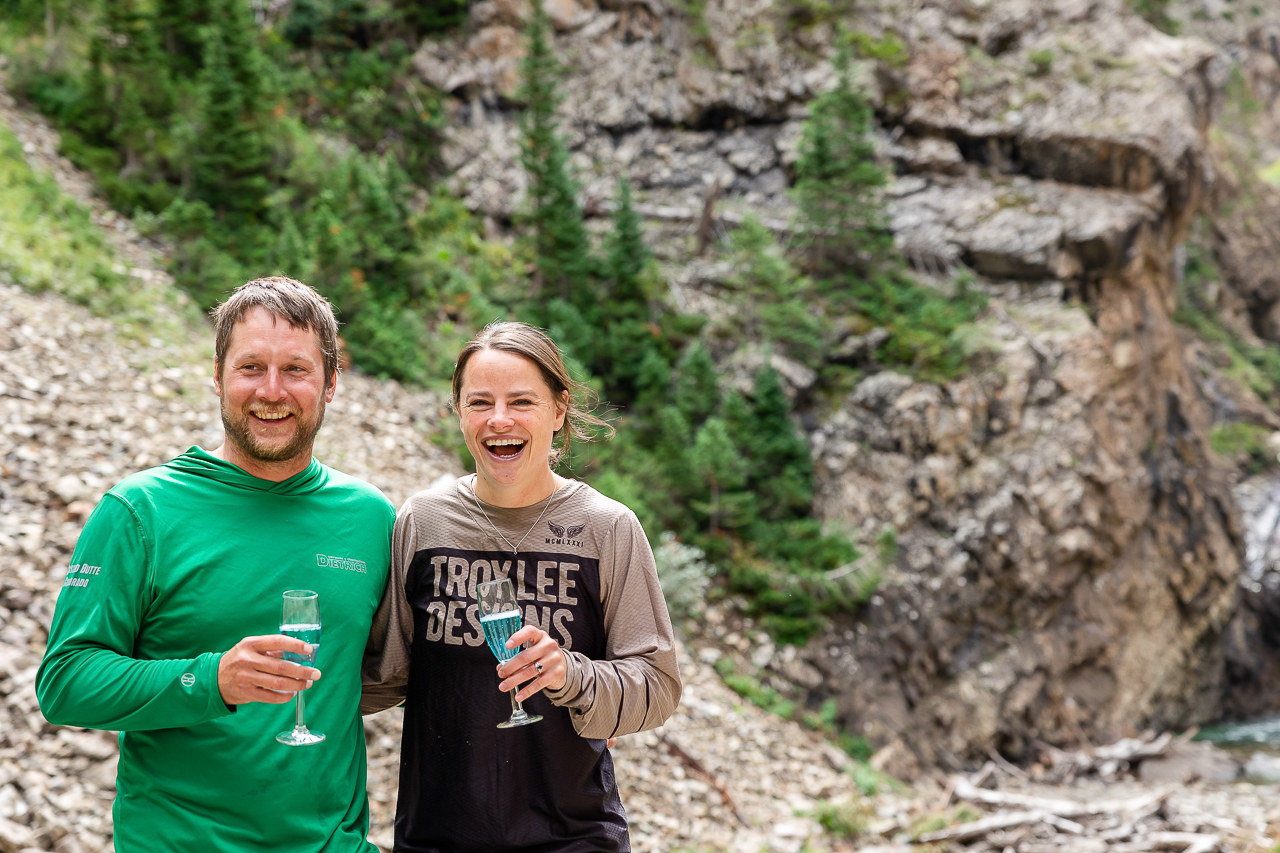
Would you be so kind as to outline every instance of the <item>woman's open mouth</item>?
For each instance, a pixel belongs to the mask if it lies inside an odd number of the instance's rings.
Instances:
[[[520,439],[510,438],[500,438],[487,440],[483,443],[490,454],[498,458],[511,458],[517,456],[522,450],[525,445],[525,441]]]

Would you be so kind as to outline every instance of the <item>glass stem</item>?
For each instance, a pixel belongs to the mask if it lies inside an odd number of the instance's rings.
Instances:
[[[513,714],[513,718],[521,718],[526,716],[521,703],[516,699],[517,690],[513,689],[510,693]]]
[[[305,730],[304,717],[304,700],[303,691],[299,691],[296,695],[296,722],[295,729]]]

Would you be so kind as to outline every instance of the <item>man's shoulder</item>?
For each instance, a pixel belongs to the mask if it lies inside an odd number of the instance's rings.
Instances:
[[[183,477],[182,471],[173,468],[172,461],[127,475],[106,493],[130,503],[143,496],[154,496],[163,492],[167,486],[176,485]]]
[[[345,502],[351,501],[394,512],[394,507],[382,491],[376,486],[356,476],[348,474],[319,462],[326,475],[323,490],[326,496],[339,498]]]

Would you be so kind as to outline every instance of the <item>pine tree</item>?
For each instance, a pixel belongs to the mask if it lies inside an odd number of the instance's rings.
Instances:
[[[104,6],[102,17],[91,38],[86,96],[76,124],[92,141],[118,149],[124,157],[126,172],[141,169],[140,156],[148,146],[148,132],[154,124],[150,117],[167,117],[172,108],[172,91],[155,34],[154,24],[137,0],[117,0]]]
[[[527,218],[532,227],[538,269],[544,284],[591,321],[595,319],[596,303],[590,280],[593,264],[588,237],[576,197],[577,187],[569,176],[567,150],[557,131],[557,123],[554,112],[559,99],[556,93],[557,63],[552,52],[550,23],[540,1],[535,0],[528,28],[528,49],[523,61],[521,95],[526,105],[520,122],[523,134],[521,162],[529,176],[528,196],[531,209]]]
[[[154,0],[154,17],[158,40],[164,51],[164,58],[175,76],[190,78],[195,76],[201,66],[203,45],[202,29],[212,23],[213,13],[211,6],[214,0]]]
[[[735,436],[745,448],[751,461],[751,488],[762,496],[762,516],[771,521],[807,516],[812,500],[812,459],[808,445],[791,419],[792,406],[787,398],[779,376],[771,366],[766,365],[756,372],[750,422],[740,424]]]
[[[274,95],[271,89],[274,80],[268,72],[269,64],[258,45],[258,29],[249,5],[245,0],[208,0],[213,22],[225,45],[228,67],[239,89],[241,98],[248,114],[258,119],[265,111],[265,101]]]
[[[841,266],[864,263],[891,245],[877,193],[886,180],[884,172],[876,162],[871,136],[873,116],[870,106],[852,83],[848,47],[839,47],[835,62],[837,86],[810,102],[810,115],[803,125],[793,193],[799,209],[799,235],[818,266]]]
[[[690,460],[693,471],[702,481],[710,492],[706,508],[710,535],[715,536],[719,531],[721,520],[723,495],[743,485],[746,479],[746,463],[731,438],[726,423],[722,418],[713,416],[707,419],[696,435],[690,455]]]
[[[205,201],[220,216],[240,220],[256,218],[262,209],[269,186],[265,174],[267,159],[265,142],[228,60],[228,46],[221,27],[211,27],[207,31],[202,70],[199,76],[198,134],[192,158],[192,177],[195,196]]]
[[[274,270],[277,274],[284,275],[303,281],[310,281],[315,265],[314,254],[310,245],[304,239],[291,212],[285,209],[281,217],[278,236],[272,252],[272,259]]]
[[[619,179],[617,205],[613,218],[613,230],[609,240],[606,267],[612,284],[609,315],[617,317],[643,317],[645,312],[645,296],[641,284],[641,274],[652,255],[644,241],[643,224],[633,205],[630,182],[625,176]]]
[[[694,342],[677,363],[674,402],[676,407],[691,425],[699,425],[719,408],[720,396],[715,365],[710,355],[700,342]]]

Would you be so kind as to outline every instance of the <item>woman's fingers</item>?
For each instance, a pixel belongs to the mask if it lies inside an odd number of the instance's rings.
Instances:
[[[498,666],[498,673],[503,680],[498,687],[504,691],[521,688],[516,697],[521,702],[543,689],[558,689],[563,686],[567,677],[567,668],[564,655],[558,643],[543,630],[531,625],[518,630],[507,643],[510,648],[526,644],[526,648],[510,660]]]

